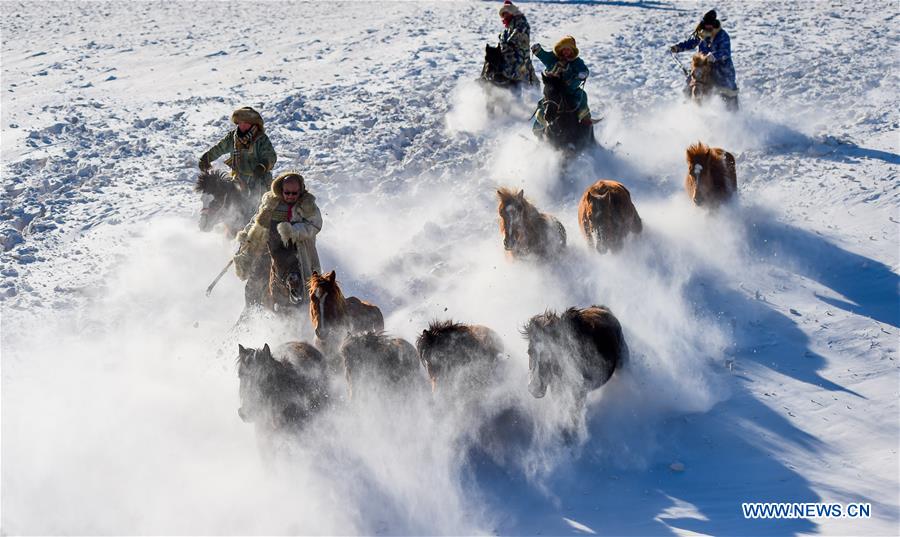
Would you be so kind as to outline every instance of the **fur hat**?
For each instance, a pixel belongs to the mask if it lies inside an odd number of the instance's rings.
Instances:
[[[504,0],[504,4],[499,10],[499,14],[502,18],[505,14],[513,17],[521,15],[520,10],[509,0]]]
[[[243,122],[258,125],[259,127],[263,127],[263,120],[259,113],[250,107],[243,107],[233,111],[231,117],[231,121],[235,124]]]
[[[306,192],[304,177],[299,172],[293,171],[286,171],[278,175],[273,181],[270,190],[279,198],[281,198],[283,190],[283,184],[286,178],[293,176],[299,179],[301,193]]]
[[[557,58],[562,58],[561,53],[562,49],[567,48],[571,48],[574,53],[573,59],[579,57],[579,51],[576,45],[575,37],[568,35],[558,41],[554,46],[553,50]]]
[[[717,14],[715,10],[709,10],[703,17],[700,23],[700,26],[712,25],[715,28],[719,28],[721,25],[720,21],[717,18]]]

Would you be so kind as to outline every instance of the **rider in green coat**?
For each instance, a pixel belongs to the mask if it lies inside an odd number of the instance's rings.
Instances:
[[[231,120],[237,127],[226,135],[200,158],[199,167],[202,171],[209,170],[212,162],[221,156],[228,154],[228,159],[224,162],[232,169],[232,176],[239,182],[246,193],[250,202],[255,205],[264,193],[268,191],[272,181],[271,171],[277,161],[277,155],[264,129],[263,121],[259,113],[250,107],[242,107],[232,113]]]

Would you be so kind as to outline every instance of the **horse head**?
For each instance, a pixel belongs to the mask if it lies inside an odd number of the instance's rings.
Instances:
[[[712,63],[707,55],[697,52],[692,58],[692,66],[690,76],[690,86],[693,99],[699,99],[708,94],[711,90],[713,85],[712,78]]]
[[[524,243],[525,235],[525,230],[526,208],[527,202],[524,197],[524,191],[520,189],[517,193],[505,187],[497,190],[499,201],[498,211],[500,218],[500,230],[503,237],[503,246],[506,251],[514,251],[519,244]]]
[[[273,263],[272,265],[273,277],[271,285],[277,285],[282,287],[290,303],[294,305],[301,303],[303,301],[305,294],[304,282],[301,270],[299,257],[296,254],[288,256],[272,256]],[[274,288],[269,291],[274,295]]]
[[[686,152],[686,158],[688,165],[688,175],[686,181],[686,186],[693,202],[698,205],[702,205],[716,195],[716,187],[715,174],[717,170],[717,160],[711,148],[701,142],[697,142],[689,147]]]
[[[336,281],[336,274],[334,270],[326,274],[322,275],[314,271],[309,280],[309,306],[310,316],[316,336],[321,340],[327,340],[331,334],[340,330],[340,324],[344,315],[345,299]]]
[[[567,101],[564,82],[560,77],[546,74],[548,73],[542,71],[544,110],[544,117],[548,123],[554,123],[564,112],[568,111],[569,106]]]
[[[547,389],[554,378],[559,376],[559,363],[556,357],[556,352],[561,343],[560,316],[554,312],[548,311],[543,314],[532,317],[521,332],[528,341],[528,360],[529,377],[528,388],[530,393],[536,398],[544,397]]]
[[[239,344],[239,351],[237,359],[238,371],[240,382],[239,393],[241,405],[238,410],[238,414],[243,421],[248,422],[255,421],[259,413],[263,408],[263,396],[261,385],[266,376],[277,366],[267,343],[262,349],[246,348]]]
[[[231,181],[227,173],[221,170],[210,170],[200,173],[194,187],[195,191],[201,194],[202,207],[199,225],[201,231],[209,231],[219,222],[231,217],[242,216],[237,214],[228,215],[228,211],[235,211],[242,201],[243,197],[238,185]]]

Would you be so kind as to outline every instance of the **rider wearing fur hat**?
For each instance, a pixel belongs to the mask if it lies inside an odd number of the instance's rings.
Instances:
[[[234,111],[231,116],[232,123],[237,127],[227,134],[200,158],[199,167],[202,171],[208,170],[216,159],[223,155],[230,155],[225,162],[232,170],[232,175],[240,184],[254,204],[269,187],[272,181],[271,171],[277,161],[277,155],[264,129],[263,120],[258,112],[250,107],[243,107]]]
[[[303,175],[290,171],[281,174],[273,181],[270,190],[263,195],[256,213],[251,221],[236,237],[243,247],[234,257],[236,273],[240,279],[247,280],[245,295],[247,305],[259,303],[265,291],[272,256],[293,255],[295,250],[299,259],[303,281],[308,281],[313,271],[322,272],[316,246],[316,237],[323,225],[321,213],[316,204],[315,196],[306,189]]]
[[[584,84],[589,75],[589,71],[585,63],[579,56],[579,51],[573,36],[565,36],[555,44],[552,52],[544,50],[539,43],[532,47],[532,52],[546,67],[544,73],[550,76],[556,76],[563,80],[573,102],[578,102],[578,119],[583,122],[590,122],[590,113],[587,96],[583,89]],[[543,123],[543,107],[541,102],[538,109],[537,116],[538,123]]]
[[[721,26],[714,9],[705,14],[689,38],[670,47],[670,51],[674,53],[690,50],[699,47],[699,52],[706,55],[713,63],[713,80],[726,104],[731,109],[738,109],[736,74],[732,59],[729,34]]]
[[[537,81],[532,63],[529,55],[530,43],[530,26],[522,12],[509,0],[505,0],[503,5],[499,10],[499,14],[505,29],[499,35],[499,48],[504,60],[502,75],[511,80],[533,84]]]

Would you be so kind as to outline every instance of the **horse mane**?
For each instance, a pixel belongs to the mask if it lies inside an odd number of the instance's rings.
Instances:
[[[462,331],[469,330],[468,326],[462,323],[456,322],[451,319],[442,321],[434,320],[430,322],[428,328],[422,331],[416,342],[416,349],[421,357],[425,348],[435,343],[443,336],[449,333],[457,333]]]
[[[710,168],[710,172],[715,180],[724,180],[727,171],[724,160],[724,151],[718,148],[713,148],[699,141],[689,146],[686,152],[686,159],[690,169],[692,170],[695,164],[700,164],[706,168]]]
[[[195,192],[210,193],[215,190],[218,190],[222,185],[230,182],[227,173],[221,170],[218,169],[200,173],[194,186]]]

